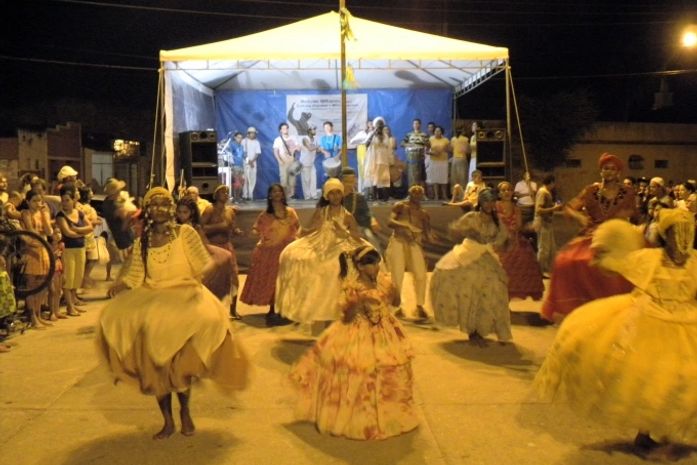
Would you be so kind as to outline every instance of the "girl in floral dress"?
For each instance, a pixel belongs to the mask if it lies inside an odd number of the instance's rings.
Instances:
[[[522,217],[520,208],[513,201],[513,185],[505,181],[498,184],[499,196],[500,200],[496,202],[496,210],[500,224],[507,229],[509,240],[507,247],[497,250],[502,265],[508,277],[508,288],[509,298],[519,298],[524,299],[531,296],[535,300],[541,300],[544,290],[541,270],[534,251],[528,239],[520,232],[522,224]]]
[[[298,389],[297,415],[299,419],[314,422],[319,432],[361,440],[385,439],[412,430],[418,426],[412,391],[413,377],[411,365],[413,350],[400,323],[392,314],[390,306],[399,306],[400,297],[388,274],[379,271],[380,255],[372,246],[364,245],[340,256],[342,288],[338,306],[343,318],[333,323],[292,369],[290,377]]]
[[[253,227],[253,232],[259,235],[259,240],[251,256],[251,267],[241,295],[241,301],[250,305],[271,306],[265,320],[268,326],[281,323],[280,318],[275,312],[274,300],[280,255],[284,248],[296,238],[299,228],[299,220],[297,214],[293,208],[287,206],[285,190],[280,184],[273,184],[268,188],[267,199],[267,209],[259,215]]]

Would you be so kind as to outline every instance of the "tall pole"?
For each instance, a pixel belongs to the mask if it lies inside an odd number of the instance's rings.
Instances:
[[[348,18],[345,18],[345,0],[340,0],[340,18],[340,49],[341,71],[341,78],[340,82],[341,90],[341,134],[342,138],[341,155],[342,166],[348,166],[347,147],[347,101],[345,84],[346,76],[346,64],[345,41],[345,28],[347,25]]]

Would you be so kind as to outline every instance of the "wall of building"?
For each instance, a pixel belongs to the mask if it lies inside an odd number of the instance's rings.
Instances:
[[[578,166],[559,167],[555,171],[559,195],[566,200],[572,197],[585,186],[599,180],[599,172],[596,161],[602,153],[609,152],[617,156],[625,162],[623,176],[642,177],[662,176],[666,181],[677,182],[697,178],[697,125],[691,124],[622,123],[598,123],[572,150],[569,158],[571,163],[577,162]],[[630,166],[630,156],[639,156],[644,162],[640,165]]]

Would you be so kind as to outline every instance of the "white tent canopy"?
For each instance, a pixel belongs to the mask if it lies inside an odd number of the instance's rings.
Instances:
[[[337,90],[341,88],[340,65],[340,15],[336,12],[330,12],[277,28],[237,38],[174,50],[160,51],[161,70],[164,74],[165,140],[167,156],[167,178],[170,183],[174,181],[173,148],[174,133],[183,131],[214,127],[213,96],[217,90],[287,90],[300,89]],[[354,39],[346,41],[346,60],[355,77],[355,84],[359,89],[452,88],[456,96],[473,89],[489,78],[507,69],[508,49],[470,42],[413,31],[351,16],[348,22]]]
[[[325,14],[266,31],[228,40],[174,50],[160,52],[161,61],[167,63],[167,70],[183,70],[192,78],[211,89],[340,89],[340,20],[338,12],[330,12]],[[470,42],[408,30],[351,16],[350,27],[355,39],[346,41],[347,65],[353,69],[358,86],[365,88],[451,87],[458,93],[465,90],[502,68],[508,58],[508,49]]]

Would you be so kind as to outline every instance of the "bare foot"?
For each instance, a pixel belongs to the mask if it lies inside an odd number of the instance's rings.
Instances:
[[[0,343],[0,353],[4,352],[8,352],[12,349],[11,348],[10,346],[3,343]]]
[[[106,277],[105,281],[112,281],[115,280],[111,277]]]
[[[480,347],[487,347],[487,340],[480,335],[476,332],[472,332],[474,333],[469,334],[469,343],[475,346]]]
[[[174,433],[175,429],[173,422],[165,422],[164,426],[163,427],[159,432],[154,435],[153,434],[153,439],[158,440],[165,439],[169,437]]]
[[[45,326],[54,326],[52,325],[54,324],[49,321],[42,318],[38,318],[38,322]]]
[[[189,413],[182,411],[180,415],[182,425],[181,430],[181,434],[185,436],[190,436],[194,435],[195,431],[195,426],[191,417]]]

